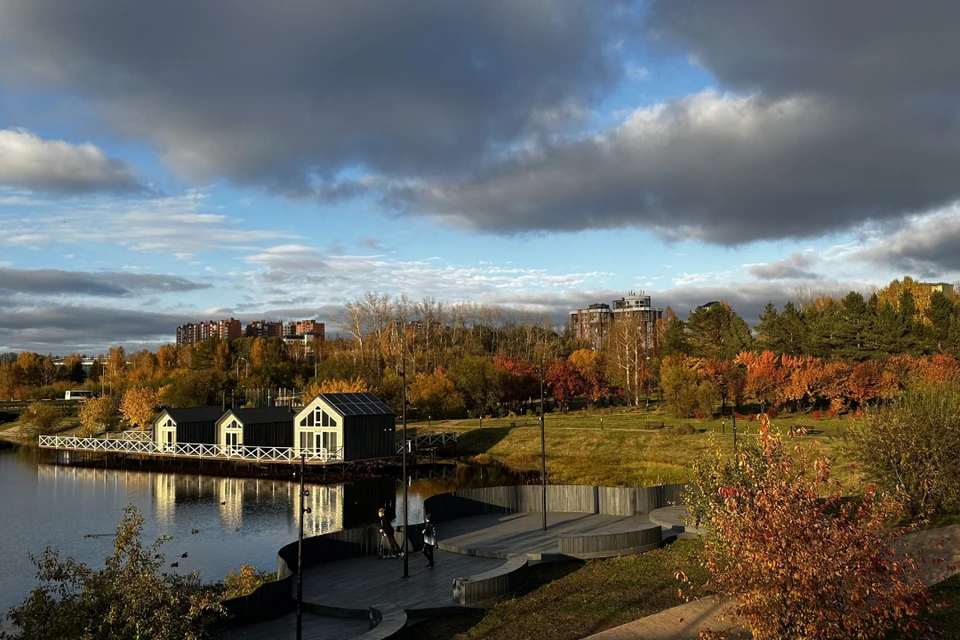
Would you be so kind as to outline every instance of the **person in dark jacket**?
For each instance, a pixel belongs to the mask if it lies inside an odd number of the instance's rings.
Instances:
[[[437,544],[436,539],[436,530],[431,521],[431,514],[425,515],[425,524],[422,532],[424,543],[422,552],[429,563],[425,567],[431,569],[435,566],[434,555],[434,550]]]
[[[400,549],[399,545],[395,539],[394,532],[390,517],[386,515],[386,511],[384,508],[380,508],[378,513],[379,517],[379,531],[382,537],[386,538],[389,543],[393,555],[402,557],[403,553]]]

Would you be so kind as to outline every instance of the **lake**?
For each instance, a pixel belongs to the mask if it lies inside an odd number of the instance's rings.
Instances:
[[[298,537],[298,485],[291,481],[66,466],[40,463],[37,450],[28,448],[0,448],[0,541],[5,565],[0,573],[0,610],[3,614],[26,597],[36,583],[36,571],[28,556],[41,554],[47,545],[93,567],[102,567],[103,559],[112,554],[112,535],[126,505],[135,505],[144,516],[143,541],[148,544],[163,535],[173,538],[161,548],[167,563],[178,562],[180,566],[166,570],[182,573],[198,571],[204,581],[222,580],[228,570],[249,563],[266,570],[276,571],[276,550]],[[305,515],[305,536],[375,523],[378,507],[396,505],[397,522],[402,522],[402,483],[396,478],[386,477],[346,484],[312,485],[306,501],[312,513]],[[489,486],[537,481],[536,474],[515,474],[502,469],[461,466],[417,468],[420,479],[411,479],[409,522],[421,522],[423,500],[432,495],[462,487]]]

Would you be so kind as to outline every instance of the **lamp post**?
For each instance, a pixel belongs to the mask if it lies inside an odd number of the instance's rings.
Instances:
[[[297,615],[296,636],[297,640],[302,640],[302,606],[303,602],[302,587],[302,551],[304,520],[304,513],[311,513],[311,508],[304,505],[304,498],[309,496],[309,490],[304,489],[305,462],[306,454],[301,452],[300,459],[299,484],[299,525],[298,546],[297,569]]]
[[[407,465],[407,449],[408,445],[407,436],[406,403],[405,359],[403,359],[401,365],[402,393],[402,408],[401,412],[402,426],[402,466],[403,488],[403,525],[404,529],[403,544],[403,561],[402,578],[408,578],[408,564],[409,560],[407,552],[408,548],[409,529],[408,516],[408,488]]]
[[[545,405],[544,382],[544,370],[543,359],[541,359],[540,376],[540,424],[541,446],[541,478],[542,500],[542,527],[543,531],[547,531],[547,510],[546,487],[545,448]]]
[[[733,439],[733,451],[735,455],[737,451],[737,432],[736,411],[737,407],[735,405],[732,419]]]

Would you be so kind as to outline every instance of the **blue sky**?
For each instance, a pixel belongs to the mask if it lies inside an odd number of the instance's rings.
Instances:
[[[313,317],[331,323],[339,307],[367,291],[504,305],[561,320],[569,310],[643,289],[682,315],[703,302],[724,298],[751,323],[767,301],[875,288],[904,275],[951,283],[960,277],[960,223],[953,163],[960,164],[956,116],[960,77],[946,61],[960,46],[945,28],[958,10],[945,3],[918,15],[901,3],[850,3],[842,11],[858,18],[859,29],[846,31],[827,2],[786,2],[760,9],[748,2],[613,2],[603,6],[571,0],[470,3],[318,3],[278,11],[274,3],[250,1],[241,15],[230,2],[138,4],[83,0],[70,3],[9,0],[0,9],[0,351],[97,352],[112,344],[152,348],[171,340],[177,323],[222,317],[285,319]]]

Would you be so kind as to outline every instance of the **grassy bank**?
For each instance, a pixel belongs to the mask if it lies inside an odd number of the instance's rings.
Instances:
[[[678,419],[653,412],[595,411],[547,414],[545,427],[548,474],[552,483],[591,484],[618,486],[638,486],[689,481],[693,462],[710,450],[713,441],[729,454],[733,446],[732,419]],[[495,461],[517,470],[534,470],[539,468],[540,444],[539,424],[535,416],[484,420],[481,428],[478,419],[444,424],[442,429],[458,431],[458,456],[472,457],[481,462]],[[817,440],[834,463],[836,478],[846,483],[852,480],[852,473],[838,446],[850,421],[847,417],[815,420],[809,414],[781,416],[773,420],[774,428],[786,431],[802,427],[808,432],[803,441]],[[738,420],[738,437],[755,438],[760,427],[756,421]]]
[[[469,614],[463,617],[420,623],[408,630],[402,638],[437,638],[511,640],[519,638],[534,640],[574,640],[683,603],[678,594],[680,583],[675,576],[680,569],[690,577],[692,583],[702,585],[707,574],[700,564],[703,542],[683,540],[663,549],[642,555],[587,562],[537,565],[531,569],[534,583],[529,592],[518,598],[500,603],[483,614]]]

